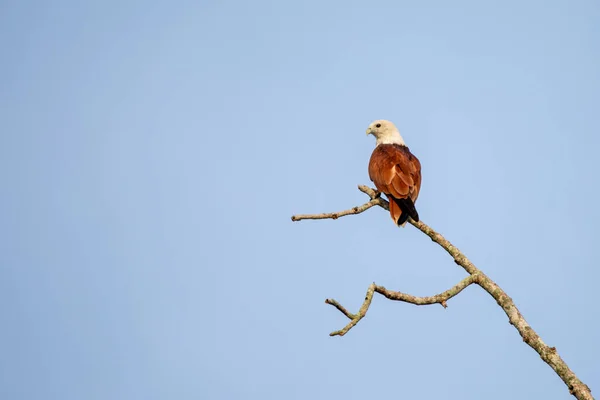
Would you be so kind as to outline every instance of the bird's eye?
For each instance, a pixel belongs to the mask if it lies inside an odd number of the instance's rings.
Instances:
[[[379,123],[375,125],[377,126],[375,127],[380,128],[381,126],[381,124]]]

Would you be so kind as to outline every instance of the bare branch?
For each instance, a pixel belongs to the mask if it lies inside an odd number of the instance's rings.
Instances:
[[[380,294],[391,300],[400,301],[416,305],[429,305],[439,303],[445,308],[447,307],[446,301],[459,294],[464,289],[472,284],[477,282],[479,275],[470,275],[450,289],[437,295],[426,297],[419,297],[395,291],[389,290],[382,286],[376,286],[375,291]]]
[[[360,184],[358,189],[366,193],[371,197],[370,201],[360,206],[357,206],[350,209],[338,212],[315,214],[305,214],[295,215],[291,217],[292,221],[298,221],[308,219],[337,219],[344,216],[360,214],[374,206],[379,205],[388,210],[388,202],[385,200],[380,198],[380,193],[372,189]],[[364,190],[361,188],[367,188]]]
[[[524,318],[510,297],[493,281],[473,264],[461,251],[433,229],[421,221],[417,222],[409,218],[409,222],[443,248],[454,259],[455,263],[463,268],[470,275],[450,289],[437,295],[428,297],[418,297],[399,292],[390,291],[382,286],[378,286],[374,283],[369,286],[364,302],[356,315],[350,313],[334,299],[327,299],[326,303],[334,306],[352,321],[341,330],[333,332],[329,336],[343,336],[359,322],[366,314],[370,305],[375,292],[379,293],[390,299],[418,305],[425,305],[438,303],[445,307],[447,300],[457,295],[468,286],[474,283],[478,285],[493,297],[506,314],[510,322],[517,330],[525,342],[539,354],[542,360],[550,366],[569,388],[570,393],[578,399],[593,400],[590,388],[579,379],[557,353],[556,348],[546,345],[541,338],[531,327]],[[361,213],[376,205],[388,210],[388,202],[380,197],[380,193],[375,190],[363,185],[359,185],[359,190],[368,195],[372,200],[362,205],[342,212],[310,215],[296,215],[292,217],[293,222],[305,219],[336,219],[343,216]]]
[[[343,336],[359,322],[366,314],[370,306],[375,291],[391,300],[400,301],[417,305],[429,305],[439,303],[445,308],[447,307],[446,301],[460,293],[464,289],[477,281],[478,275],[471,275],[460,282],[450,289],[435,296],[423,297],[419,297],[404,293],[390,290],[372,283],[369,287],[362,306],[357,314],[353,314],[347,311],[340,303],[333,299],[328,299],[324,302],[335,307],[348,318],[352,321],[341,330],[330,333],[330,336]]]
[[[350,209],[338,212],[329,213],[313,214],[305,214],[295,215],[291,217],[293,221],[298,221],[308,219],[337,219],[344,216],[350,215],[354,215],[359,214],[365,211],[374,206],[379,205],[379,199],[375,199],[368,202],[360,206],[354,207]]]

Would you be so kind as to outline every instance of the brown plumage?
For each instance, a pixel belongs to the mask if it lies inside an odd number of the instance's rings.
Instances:
[[[379,191],[383,193],[388,197],[390,214],[395,224],[403,226],[410,216],[414,221],[419,221],[419,216],[415,208],[415,203],[418,197],[421,184],[421,166],[419,160],[413,155],[405,144],[397,129],[390,121],[378,120],[372,123],[367,130],[367,134],[373,134],[377,139],[377,145],[371,156],[369,164],[369,176]]]
[[[386,195],[390,201],[390,214],[395,223],[402,226],[410,215],[415,221],[419,221],[419,217],[414,205],[417,199],[419,193],[421,181],[421,166],[419,161],[410,151],[407,146],[396,144],[381,144],[374,149],[369,164],[369,177],[374,183],[378,190]]]

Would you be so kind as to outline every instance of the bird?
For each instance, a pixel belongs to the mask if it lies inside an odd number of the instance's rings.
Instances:
[[[385,120],[375,120],[368,127],[366,131],[367,136],[372,134],[376,139],[376,146],[371,156],[368,167],[369,177],[374,183],[379,192],[385,194],[389,201],[390,216],[396,225],[404,227],[409,217],[418,223],[419,217],[415,204],[419,194],[421,183],[421,164],[417,157],[412,154],[406,145],[399,131],[392,122]]]

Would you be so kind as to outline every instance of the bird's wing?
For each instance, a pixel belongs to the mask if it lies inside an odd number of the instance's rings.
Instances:
[[[371,157],[369,164],[369,174],[370,178],[374,183],[378,190],[397,199],[401,199],[410,198],[414,203],[418,196],[421,183],[421,166],[419,161],[409,150],[406,146],[390,144],[383,144],[376,147]]]

